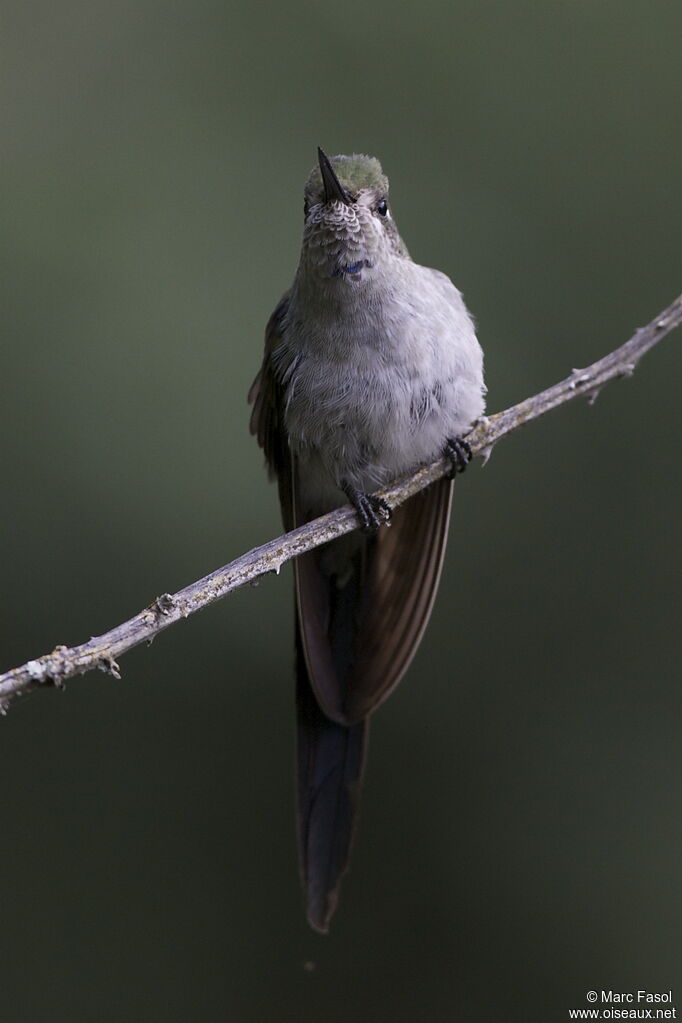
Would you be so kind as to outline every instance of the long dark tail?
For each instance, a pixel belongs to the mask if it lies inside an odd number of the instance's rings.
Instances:
[[[340,883],[347,867],[355,826],[367,743],[368,723],[367,718],[348,727],[332,721],[321,711],[310,687],[304,658],[299,644],[297,660],[297,719],[298,833],[300,864],[308,921],[315,930],[326,933],[338,899]]]
[[[325,933],[338,899],[340,883],[346,869],[355,827],[367,741],[368,717],[399,682],[416,651],[435,597],[445,547],[451,496],[451,480],[441,480],[394,511],[391,529],[382,529],[375,535],[352,534],[299,557],[296,562],[297,612],[298,819],[300,863],[310,926]],[[309,508],[294,518],[305,522],[313,513]]]

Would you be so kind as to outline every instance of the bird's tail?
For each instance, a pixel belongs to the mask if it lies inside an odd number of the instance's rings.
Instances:
[[[297,729],[298,833],[300,864],[308,922],[316,930],[325,934],[337,902],[340,883],[347,867],[355,827],[368,735],[368,719],[348,726],[332,721],[321,711],[310,686],[304,658],[299,648],[297,660]]]
[[[338,898],[339,886],[346,869],[357,815],[367,741],[369,715],[391,692],[409,665],[428,620],[438,584],[447,533],[452,488],[451,481],[443,479],[394,511],[391,527],[370,536],[354,533],[298,557],[296,565],[297,623],[298,822],[300,861],[309,922],[317,930],[326,931]],[[296,522],[308,521],[320,509],[304,509],[294,517]]]

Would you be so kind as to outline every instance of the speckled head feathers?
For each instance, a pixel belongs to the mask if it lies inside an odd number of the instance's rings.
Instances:
[[[338,155],[329,158],[340,183],[351,193],[356,193],[361,190],[370,189],[383,194],[388,194],[388,180],[382,171],[381,164],[376,158],[360,154]],[[305,199],[311,205],[321,202],[324,192],[322,177],[319,165],[315,164],[305,184]]]

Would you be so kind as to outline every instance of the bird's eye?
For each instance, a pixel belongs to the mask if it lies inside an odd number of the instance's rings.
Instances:
[[[385,217],[388,211],[388,205],[386,199],[382,199],[377,203],[376,210],[380,216]]]

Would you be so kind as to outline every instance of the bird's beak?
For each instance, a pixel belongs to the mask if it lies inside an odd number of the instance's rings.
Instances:
[[[350,196],[340,183],[329,159],[323,151],[318,146],[318,160],[325,192],[324,199],[325,203],[332,201],[340,201],[347,205],[352,203]]]

